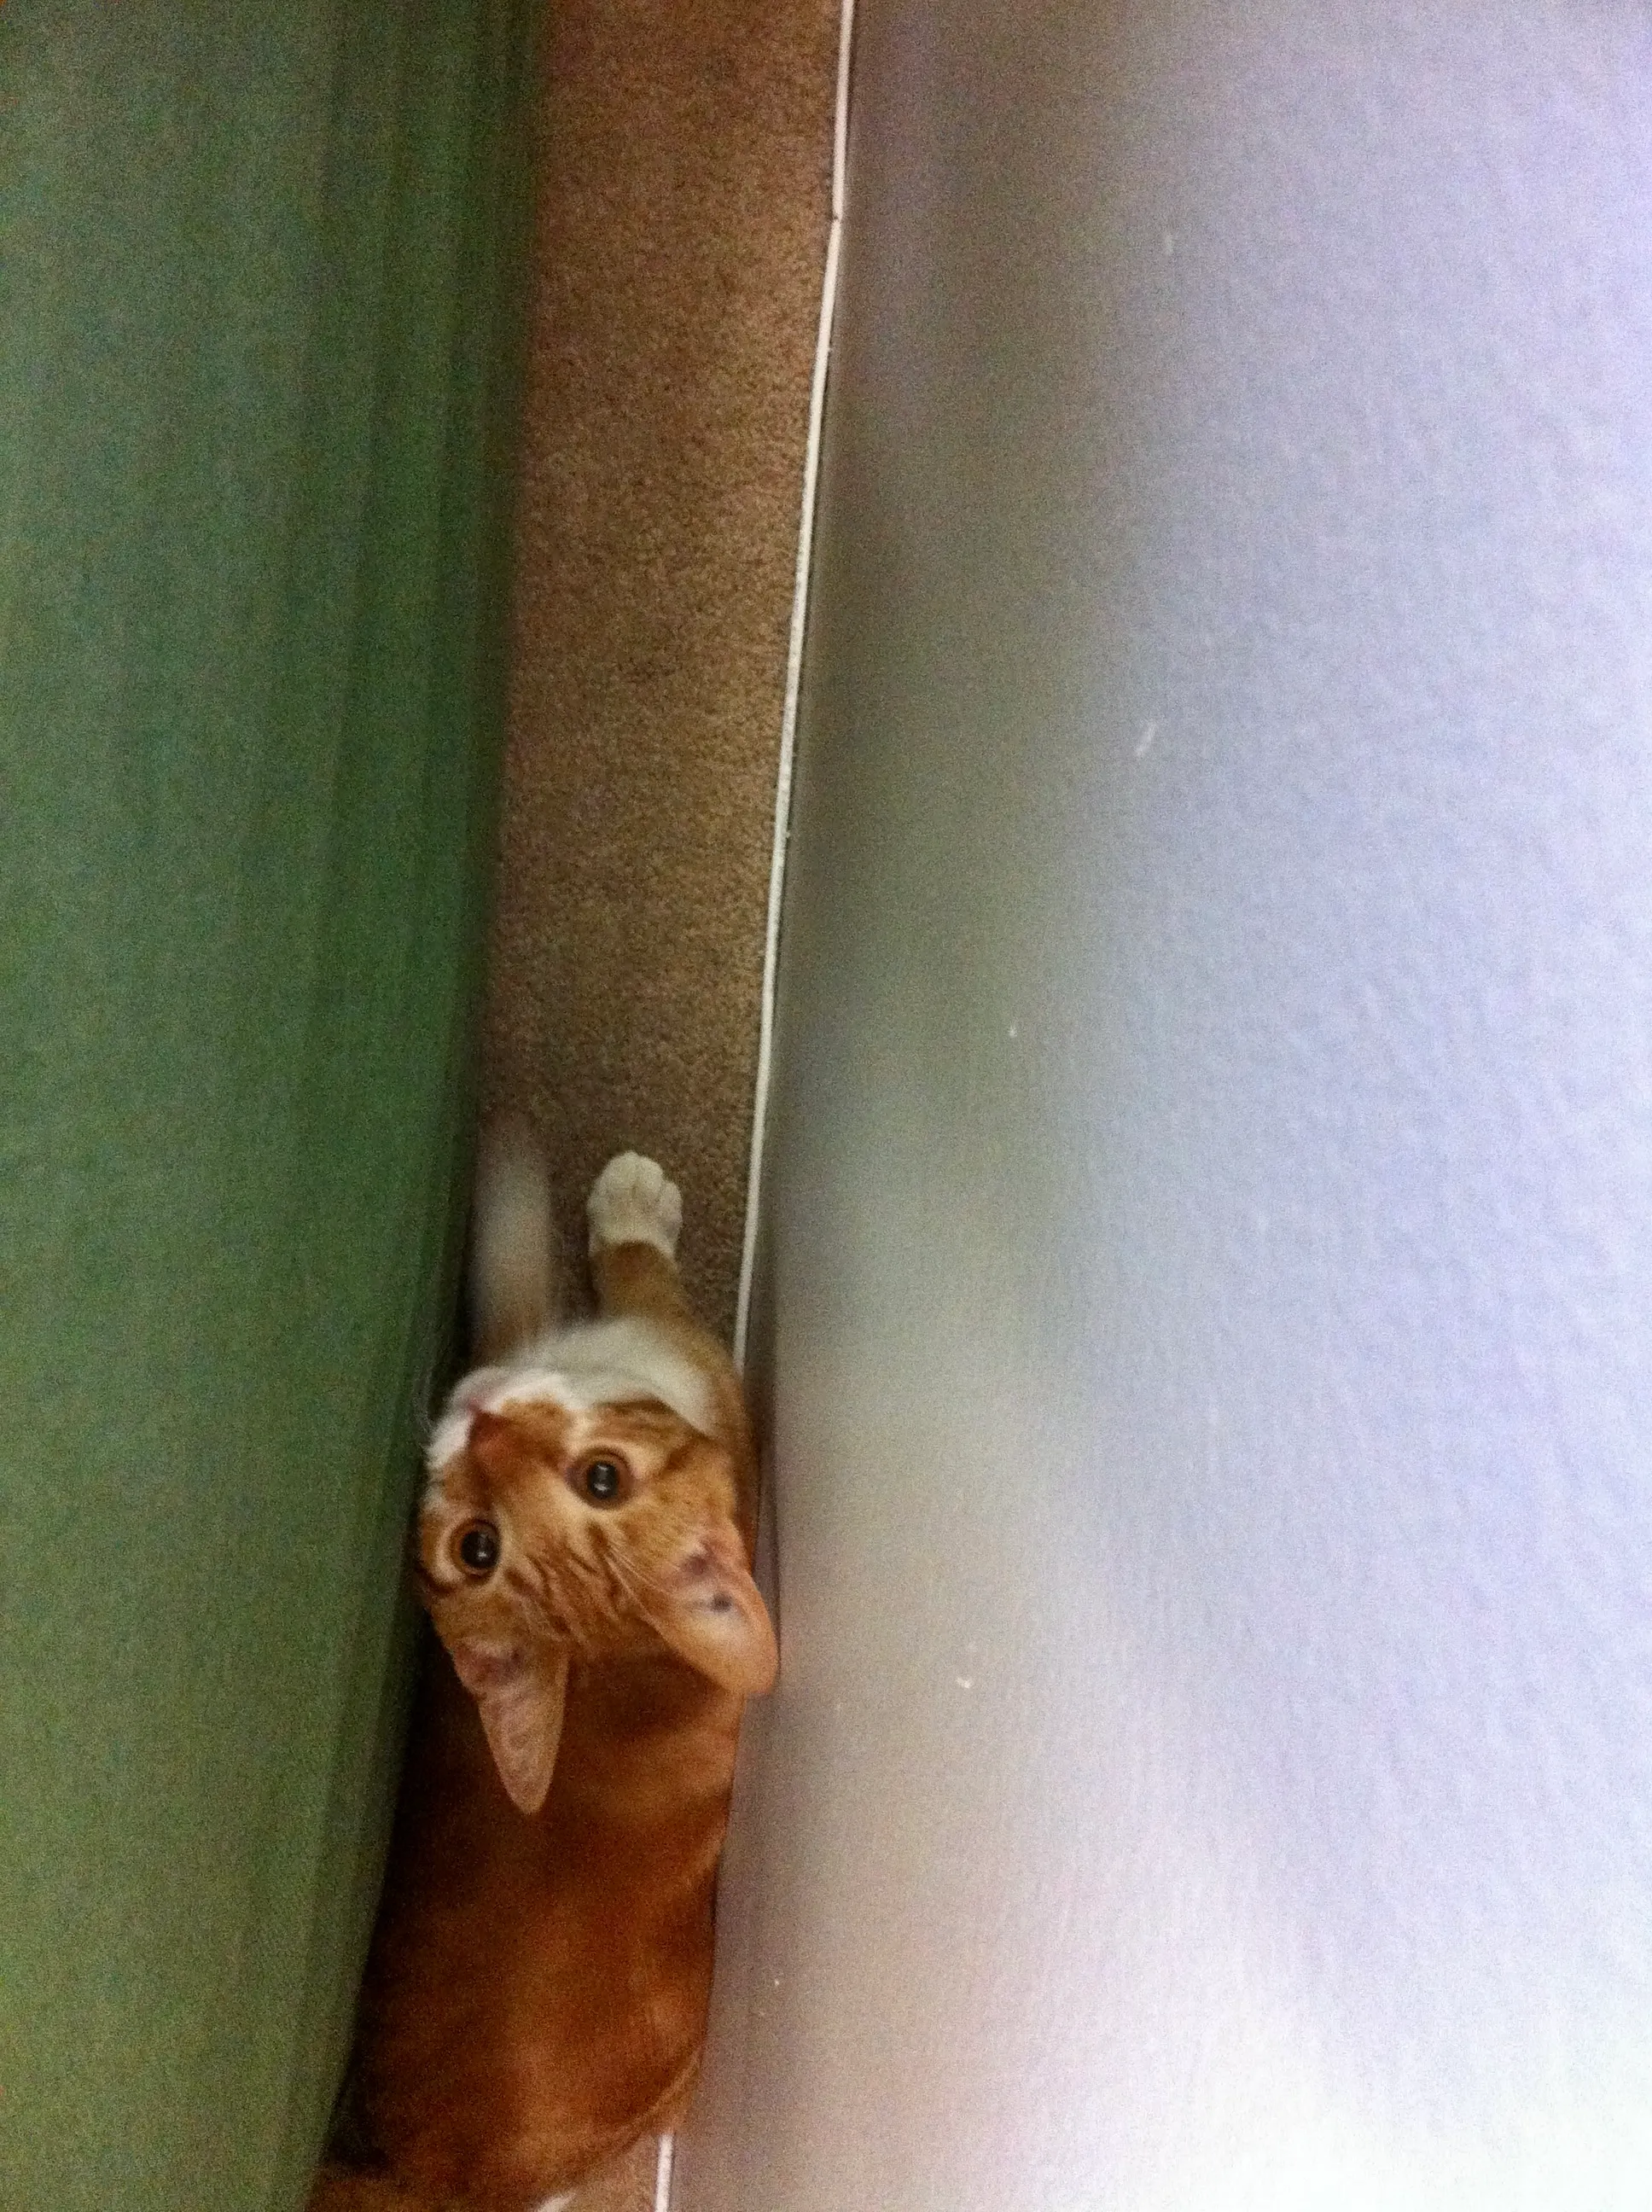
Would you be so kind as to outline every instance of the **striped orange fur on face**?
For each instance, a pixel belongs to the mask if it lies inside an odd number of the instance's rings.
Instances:
[[[543,1801],[553,1771],[569,1662],[647,1656],[665,1646],[720,1686],[744,1697],[768,1690],[777,1663],[772,1626],[746,1564],[736,1471],[731,1453],[657,1401],[580,1408],[538,1398],[473,1410],[465,1446],[438,1471],[421,1514],[418,1545],[422,1594],[460,1680],[474,1696],[502,1782],[518,1809],[532,1813]]]

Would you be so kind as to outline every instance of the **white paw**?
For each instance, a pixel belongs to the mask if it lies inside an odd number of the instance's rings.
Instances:
[[[635,1241],[652,1244],[669,1259],[674,1259],[682,1219],[681,1193],[656,1163],[636,1153],[624,1153],[610,1161],[592,1188],[586,1205],[591,1251]]]

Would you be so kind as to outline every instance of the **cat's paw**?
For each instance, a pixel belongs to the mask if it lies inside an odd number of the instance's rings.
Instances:
[[[636,1153],[625,1153],[612,1158],[593,1184],[586,1203],[591,1251],[637,1241],[652,1245],[674,1261],[682,1219],[681,1194],[656,1163]]]

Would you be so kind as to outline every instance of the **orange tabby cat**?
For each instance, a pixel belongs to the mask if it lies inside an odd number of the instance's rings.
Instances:
[[[749,1570],[756,1509],[755,1461],[740,1388],[728,1357],[690,1316],[673,1265],[681,1201],[657,1165],[632,1154],[610,1161],[587,1201],[598,1320],[552,1327],[549,1216],[542,1169],[519,1145],[495,1146],[480,1177],[473,1278],[483,1364],[459,1384],[434,1432],[417,1537],[417,1580],[442,1645],[422,1702],[364,2002],[361,2102],[381,2179],[329,2170],[311,2212],[394,2205],[461,2212],[525,2212],[597,2172],[643,2135],[671,2124],[692,2087],[703,2036],[711,1971],[713,1894],[744,1698],[771,1686],[777,1659],[771,1625]]]

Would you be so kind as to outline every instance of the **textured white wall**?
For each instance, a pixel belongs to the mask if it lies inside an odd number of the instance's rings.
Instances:
[[[726,1892],[717,2024],[701,2123],[681,2155],[683,2212],[1188,2212],[1232,2207],[1643,2212],[1652,2191],[1652,18],[1625,0],[1033,6],[1024,0],[862,0],[850,210],[791,884],[766,1310],[786,1672],[749,1750]]]

